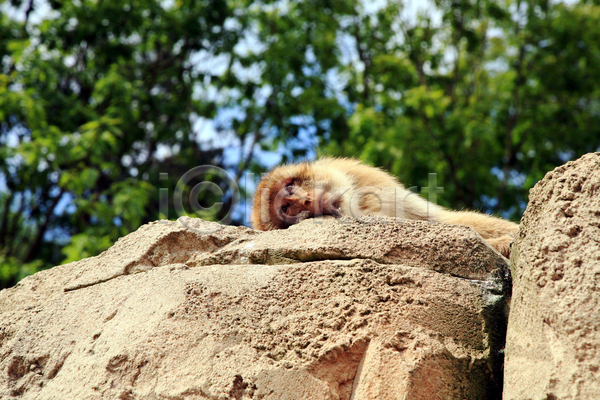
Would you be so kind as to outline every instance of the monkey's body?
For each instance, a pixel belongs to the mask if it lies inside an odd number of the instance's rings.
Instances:
[[[336,216],[381,216],[465,225],[472,227],[489,243],[506,257],[510,254],[510,244],[518,229],[518,225],[503,219],[471,211],[451,211],[428,201],[403,187],[397,179],[380,169],[363,164],[359,160],[340,158],[323,158],[316,161],[281,166],[276,168],[263,178],[259,184],[255,195],[252,216],[252,222],[255,229],[264,230],[283,229],[304,219],[326,215]]]

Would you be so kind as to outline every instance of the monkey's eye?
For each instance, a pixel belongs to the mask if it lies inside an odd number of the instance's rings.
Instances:
[[[295,185],[292,183],[288,183],[285,188],[286,190],[289,194],[293,194],[295,190]]]
[[[281,212],[284,214],[286,214],[287,211],[289,207],[289,204],[285,204],[287,205],[283,205],[281,208]]]

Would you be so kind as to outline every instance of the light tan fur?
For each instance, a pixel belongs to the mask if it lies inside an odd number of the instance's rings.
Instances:
[[[324,215],[341,216],[380,216],[430,221],[470,226],[503,255],[510,256],[510,245],[518,229],[518,224],[496,217],[471,211],[451,211],[430,202],[403,187],[397,179],[380,169],[366,165],[357,160],[345,158],[323,158],[316,161],[285,165],[275,168],[261,180],[256,191],[251,219],[254,229],[264,230],[283,229],[303,219]]]

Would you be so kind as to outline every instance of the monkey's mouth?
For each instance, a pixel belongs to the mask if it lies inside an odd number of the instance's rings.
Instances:
[[[323,217],[328,216],[338,218],[343,216],[340,210],[340,201],[339,197],[327,197],[323,195],[317,196],[317,200],[314,204],[315,207],[310,211],[309,210],[305,210],[299,213],[294,217],[288,217],[289,223],[293,224],[298,223],[302,221],[307,219]]]
[[[313,212],[307,211],[300,212],[295,218],[293,223],[297,223],[302,221],[306,219],[316,218],[328,216],[338,218],[343,216],[339,209],[339,202],[320,201],[319,208]]]
[[[338,218],[342,217],[341,206],[341,195],[333,195],[322,193],[317,193],[312,204],[307,207],[295,215],[291,215],[281,210],[278,216],[279,216],[282,222],[288,227],[307,219],[323,217],[327,216],[330,217]]]

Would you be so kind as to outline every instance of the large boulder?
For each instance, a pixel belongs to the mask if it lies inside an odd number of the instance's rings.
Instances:
[[[514,285],[507,337],[504,399],[520,399],[546,400],[559,399],[600,400],[600,153],[593,153],[550,171],[531,191],[528,207],[521,222],[521,228],[515,242],[511,259]]]
[[[182,218],[178,222],[161,221],[146,225],[118,241],[111,249],[98,256],[37,273],[0,293],[0,398],[7,399],[364,399],[501,399],[502,351],[506,326],[507,261],[470,228],[412,221],[372,220],[308,220],[283,231],[257,232],[247,228],[222,226],[196,219]]]

